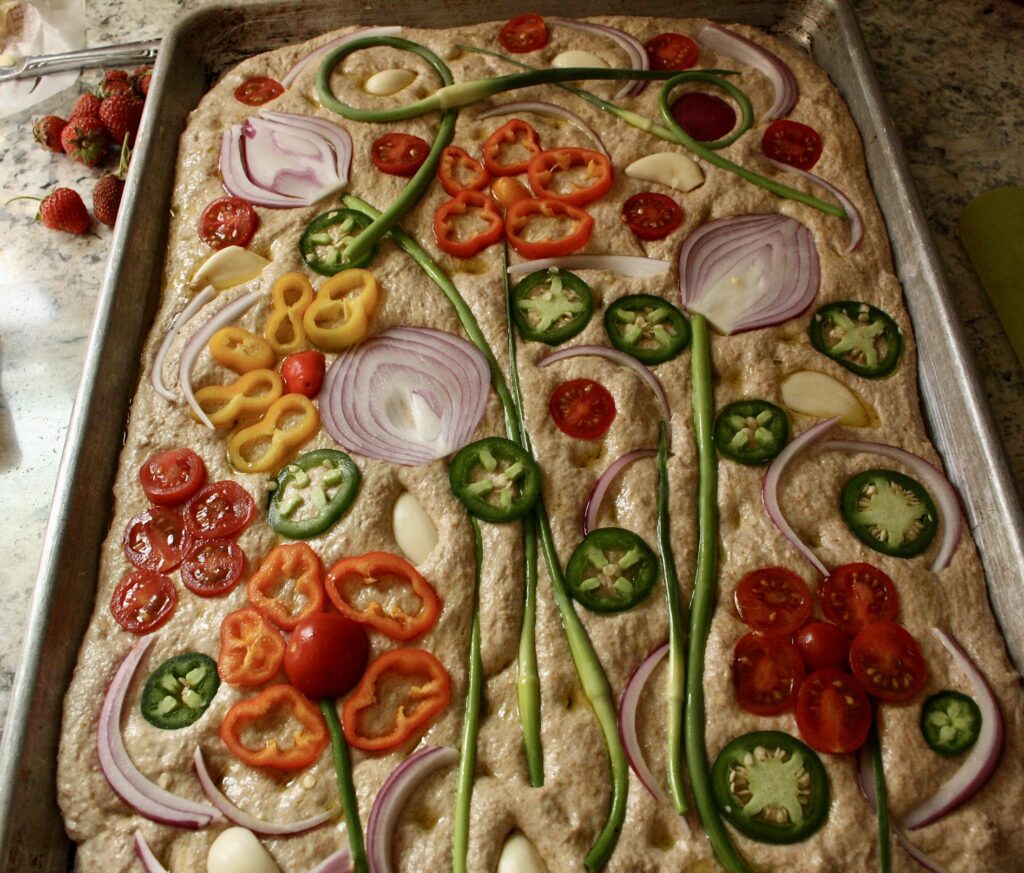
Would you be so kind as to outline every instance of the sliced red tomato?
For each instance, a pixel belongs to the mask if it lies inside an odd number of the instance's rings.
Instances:
[[[683,211],[671,197],[657,192],[642,192],[629,197],[622,207],[621,218],[638,238],[650,241],[663,239],[680,226],[683,218]]]
[[[439,248],[452,256],[464,259],[472,257],[502,238],[504,221],[495,201],[484,193],[474,190],[464,190],[438,208],[435,214],[433,227],[435,239]],[[468,234],[459,224],[460,217],[465,222],[472,225]]]
[[[605,387],[596,381],[585,379],[577,379],[565,382],[556,387],[549,399],[549,411],[556,426],[570,437],[587,440],[596,439],[604,435],[609,429],[617,414],[613,397]]]
[[[238,197],[225,197],[211,202],[204,210],[200,217],[198,228],[199,237],[206,244],[217,250],[230,246],[244,247],[248,245],[259,225],[259,218],[252,205],[247,201]]]
[[[836,567],[821,585],[819,595],[823,613],[843,631],[853,636],[869,624],[878,621],[892,621],[897,616],[899,601],[898,594],[892,580],[882,571],[866,563],[854,563]]]
[[[530,124],[517,117],[507,122],[492,133],[483,144],[482,150],[484,165],[493,176],[511,176],[527,172],[529,164],[533,157],[541,152],[539,136]]]
[[[322,352],[315,350],[307,350],[289,355],[282,362],[281,373],[286,393],[299,393],[311,399],[318,394],[322,386],[325,374],[326,366],[325,356]]]
[[[507,240],[519,254],[528,259],[558,257],[572,253],[584,247],[590,239],[594,224],[593,218],[586,211],[558,201],[546,199],[530,199],[516,201],[507,211],[505,224]],[[566,220],[572,227],[560,236],[547,236],[550,226],[537,229],[537,225],[553,225],[556,232]]]
[[[157,454],[151,457],[140,467],[139,477],[143,490],[151,503],[164,506],[180,504],[189,499],[203,484],[206,474],[205,465],[197,453],[187,448],[175,448]]]
[[[805,677],[799,692],[796,707],[796,722],[802,738],[817,751],[829,754],[846,754],[858,750],[866,740],[872,721],[872,708],[869,698],[858,681],[847,672],[835,669],[820,669]]]
[[[820,136],[812,127],[787,119],[773,121],[764,132],[762,140],[762,151],[768,158],[808,171],[816,164],[822,154],[823,144]]]
[[[218,540],[198,540],[193,543],[185,554],[181,564],[180,576],[183,585],[195,594],[204,597],[213,597],[222,595],[232,590],[244,574],[246,566],[246,557],[244,552],[235,541],[220,539]]]
[[[726,136],[736,125],[736,113],[732,106],[724,100],[716,96],[702,92],[687,92],[674,101],[671,107],[671,113],[683,130],[696,140],[703,142],[712,142]]]
[[[754,630],[767,631],[785,635],[791,634],[805,623],[810,616],[812,605],[812,596],[804,580],[794,572],[786,568],[777,566],[758,569],[746,574],[740,581],[736,589],[734,599],[740,619]]]
[[[177,594],[173,581],[167,576],[150,570],[141,569],[128,574],[118,583],[111,598],[110,609],[116,621],[127,630],[136,634],[146,634],[162,626],[170,617],[175,609]]]
[[[184,507],[185,526],[192,535],[200,538],[217,539],[235,536],[247,527],[255,512],[254,500],[243,487],[230,480],[223,480],[203,486]]]
[[[850,650],[850,665],[853,674],[871,695],[890,702],[904,702],[910,700],[921,691],[927,680],[927,670],[922,652],[911,634],[894,622],[885,621],[872,623],[859,632],[852,642]]]
[[[437,171],[437,176],[447,194],[454,196],[464,190],[474,190],[481,191],[489,184],[491,177],[486,168],[463,149],[457,146],[448,146],[442,152]]]
[[[545,21],[540,15],[532,14],[524,14],[512,19],[502,26],[499,32],[499,42],[506,51],[513,53],[528,53],[544,47],[549,42],[549,34]]]
[[[235,98],[245,104],[253,106],[262,106],[284,93],[285,89],[281,84],[272,78],[259,76],[248,79],[235,89],[234,94]]]
[[[161,573],[171,572],[180,564],[190,541],[182,516],[178,511],[163,507],[151,507],[130,519],[123,534],[123,549],[128,560],[137,567]]]
[[[848,669],[851,638],[835,625],[829,622],[811,622],[800,628],[794,635],[794,642],[803,657],[806,668],[810,671],[828,668],[844,670]]]
[[[699,49],[697,44],[691,37],[673,32],[660,34],[650,39],[645,45],[650,61],[650,69],[662,71],[681,71],[689,69],[696,64],[699,54]]]
[[[284,657],[284,669],[292,684],[312,699],[336,698],[347,694],[358,682],[365,671],[368,659],[369,645],[366,635],[359,625],[342,615],[332,612],[312,615],[298,623],[291,634]]]
[[[414,175],[423,163],[429,152],[428,142],[417,136],[403,133],[391,132],[377,139],[371,146],[371,159],[378,170],[387,174],[405,177]]]
[[[756,631],[739,638],[734,650],[732,672],[734,689],[739,706],[746,711],[758,715],[775,715],[792,708],[805,673],[803,662],[799,652],[784,636]]]
[[[286,645],[281,633],[256,609],[248,607],[226,615],[221,625],[218,661],[218,672],[223,680],[236,687],[257,687],[275,677],[282,666]]]
[[[536,197],[552,199],[577,207],[581,207],[597,200],[606,194],[612,185],[613,175],[610,161],[600,152],[574,147],[545,150],[534,156],[529,162],[527,170],[529,183]]]

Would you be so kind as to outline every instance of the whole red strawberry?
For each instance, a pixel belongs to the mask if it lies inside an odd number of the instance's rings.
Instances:
[[[88,117],[99,118],[99,110],[102,100],[91,93],[87,93],[80,96],[76,102],[70,115],[69,120],[73,120],[77,118]]]
[[[35,120],[33,124],[33,133],[35,140],[51,151],[58,153],[62,153],[61,135],[68,121],[54,115],[48,115]]]
[[[93,213],[97,220],[111,227],[115,224],[124,187],[124,181],[113,174],[108,173],[103,175],[97,183],[93,190]]]
[[[77,192],[68,188],[58,188],[42,200],[37,217],[46,227],[75,234],[81,234],[87,232],[91,223],[84,203]]]
[[[129,78],[138,96],[145,98],[148,94],[151,82],[153,69],[151,66],[141,66],[133,70]]]
[[[112,96],[126,94],[133,94],[133,88],[126,78],[106,79],[99,84],[95,93],[101,99],[106,99]],[[122,71],[110,71],[113,72],[124,72]]]
[[[120,69],[111,69],[105,70],[104,75],[103,82],[108,82],[118,80],[127,81],[129,77],[128,73],[124,70]]]
[[[106,156],[108,148],[108,135],[104,124],[97,118],[85,116],[70,119],[62,134],[61,140],[64,151],[74,160],[90,167],[95,166]]]
[[[103,101],[100,108],[100,118],[115,143],[123,143],[127,135],[129,145],[133,144],[137,133],[144,105],[143,100],[127,94],[120,94],[108,98]]]

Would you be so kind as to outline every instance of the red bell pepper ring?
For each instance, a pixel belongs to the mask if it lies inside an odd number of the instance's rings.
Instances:
[[[509,242],[518,253],[528,259],[534,259],[563,256],[577,251],[587,245],[593,229],[593,219],[586,211],[557,200],[545,199],[525,199],[514,203],[506,212],[506,235]],[[567,218],[576,224],[568,234],[552,239],[527,239],[526,230],[534,220]]]
[[[608,158],[599,152],[573,147],[552,149],[541,152],[530,160],[527,172],[530,185],[536,197],[552,199],[577,207],[582,207],[601,198],[610,190],[613,179],[612,167]],[[583,168],[582,180],[586,183],[582,185],[573,180],[568,190],[559,190],[558,177],[565,176],[576,168]]]
[[[440,602],[433,588],[414,567],[401,557],[387,552],[372,552],[364,555],[340,560],[331,567],[325,579],[326,593],[331,602],[342,615],[397,640],[408,641],[423,633],[436,623],[440,610]],[[396,582],[403,589],[408,588],[419,603],[419,609],[414,613],[407,612],[403,607],[405,596],[389,596],[395,589]]]
[[[453,197],[465,190],[474,190],[481,191],[490,183],[491,175],[483,165],[458,146],[448,146],[442,152],[436,175],[445,191]]]
[[[530,160],[541,151],[539,136],[530,124],[520,119],[512,119],[492,133],[484,143],[482,151],[484,164],[487,170],[494,176],[503,176],[518,175],[527,171]],[[504,149],[518,147],[529,152],[529,156],[518,161],[507,163],[501,161]]]
[[[322,610],[324,603],[324,591],[322,581],[322,566],[319,558],[306,543],[290,543],[275,547],[264,559],[257,572],[248,580],[247,590],[250,601],[263,615],[283,630],[290,631],[303,619]]]
[[[343,710],[344,734],[350,745],[365,751],[385,751],[398,746],[430,724],[437,715],[447,707],[451,696],[450,676],[442,663],[431,653],[421,649],[399,648],[386,652],[371,663],[358,685],[345,703]],[[377,700],[389,676],[405,680],[400,686],[405,690],[404,699],[396,700],[390,694],[383,703]],[[389,726],[383,727],[379,711],[371,721],[363,717],[381,706],[387,707],[394,711]],[[372,734],[364,720],[375,725]]]
[[[317,706],[291,685],[280,684],[269,687],[257,695],[237,703],[229,710],[220,726],[220,736],[231,752],[245,764],[290,772],[302,770],[314,763],[328,745],[329,739],[327,725]],[[256,737],[262,738],[262,745],[251,745]],[[283,730],[288,732],[286,737],[281,735]]]
[[[236,687],[256,687],[269,681],[277,675],[283,662],[286,644],[279,631],[256,609],[248,607],[231,613],[223,619],[220,631],[220,648],[218,656],[218,673],[225,682]]]
[[[439,207],[434,216],[434,235],[439,248],[446,253],[462,259],[470,258],[502,238],[504,222],[496,203],[488,196],[476,190],[464,190]],[[473,221],[481,220],[486,224],[485,228],[464,239],[458,239],[459,231],[455,221],[458,216],[465,216],[472,212]]]

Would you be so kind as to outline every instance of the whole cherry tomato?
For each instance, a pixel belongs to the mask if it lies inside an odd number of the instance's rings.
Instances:
[[[325,374],[326,365],[324,353],[316,350],[308,350],[288,355],[282,363],[281,373],[287,393],[298,393],[310,398],[315,397],[321,389]]]
[[[369,646],[366,634],[357,623],[337,613],[329,612],[312,615],[298,623],[293,630],[284,655],[284,669],[291,683],[310,698],[319,699],[339,697],[348,693],[361,678],[367,665]]]

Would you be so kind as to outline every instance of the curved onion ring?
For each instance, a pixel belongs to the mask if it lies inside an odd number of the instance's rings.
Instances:
[[[560,118],[573,124],[593,140],[600,152],[610,159],[611,156],[598,133],[577,114],[565,108],[552,103],[540,101],[517,101],[498,105],[479,114],[476,119],[481,120],[492,117],[527,112]]]
[[[334,818],[336,813],[327,811],[301,821],[289,824],[279,824],[263,821],[239,809],[217,787],[206,766],[201,747],[196,746],[193,761],[200,783],[213,805],[229,820],[255,833],[270,836],[297,834],[320,826]]]
[[[1004,721],[996,698],[984,676],[957,640],[940,628],[932,628],[932,632],[947,650],[970,684],[982,717],[982,727],[978,738],[967,757],[955,773],[930,797],[910,810],[900,823],[909,830],[915,830],[937,821],[957,808],[976,794],[987,782],[998,764],[1002,752],[1005,736]]]
[[[180,329],[186,324],[209,302],[216,296],[216,289],[209,285],[190,300],[186,307],[174,317],[154,359],[151,371],[151,382],[157,393],[171,402],[177,402],[179,398],[163,381],[163,365],[167,354]]]
[[[310,873],[351,873],[352,869],[351,855],[349,849],[345,848],[336,852],[329,856],[322,862],[308,872]]]
[[[649,57],[645,47],[637,38],[619,29],[596,23],[558,17],[548,17],[547,21],[576,30],[610,38],[618,44],[628,55],[632,69],[649,70]],[[627,96],[635,96],[641,93],[646,86],[646,82],[634,80],[626,83],[615,95],[617,99]]]
[[[667,798],[658,785],[645,761],[636,728],[636,718],[639,701],[644,687],[655,669],[668,653],[670,645],[666,642],[649,655],[635,670],[626,685],[620,699],[618,714],[618,728],[628,762],[641,783],[656,801],[666,802]]]
[[[459,753],[451,747],[427,747],[412,754],[398,765],[382,786],[373,803],[367,826],[367,854],[372,873],[393,873],[392,856],[393,832],[403,808],[411,795],[423,780],[437,770],[450,765],[458,761]]]
[[[368,339],[337,357],[327,373],[320,396],[320,413],[324,428],[337,443],[358,454],[407,466],[417,466],[445,457],[470,441],[485,410],[491,377],[486,359],[474,345],[450,333],[426,328],[396,327]]]
[[[795,78],[786,64],[773,53],[732,31],[715,24],[711,23],[704,26],[698,35],[698,40],[713,51],[725,55],[759,70],[770,80],[775,92],[774,102],[764,116],[762,121],[772,121],[789,113],[795,104],[798,96],[798,90]]]
[[[340,46],[362,38],[394,35],[402,31],[402,26],[383,26],[361,29],[332,40],[314,50],[296,63],[281,80],[281,85],[286,89],[290,88],[300,73],[312,63],[331,50]]]
[[[181,827],[196,829],[204,827],[214,821],[223,821],[218,811],[211,806],[183,799],[158,786],[141,773],[132,761],[124,745],[120,724],[125,698],[135,671],[155,637],[151,634],[140,638],[118,668],[106,693],[100,712],[97,729],[97,742],[100,767],[110,786],[119,797],[141,815],[151,820]]]
[[[583,535],[587,536],[591,530],[596,528],[602,502],[607,491],[615,477],[627,466],[639,459],[657,456],[657,450],[651,449],[641,449],[632,451],[623,455],[611,464],[602,474],[596,482],[587,499],[583,521]]]
[[[649,278],[667,273],[670,267],[669,261],[638,256],[610,255],[592,255],[585,254],[532,260],[510,265],[507,270],[511,276],[546,269],[564,269],[568,270],[589,269],[602,270],[633,278]]]
[[[146,873],[168,873],[167,869],[161,865],[155,856],[152,851],[140,830],[136,830],[134,834],[134,845],[135,851]]]
[[[859,245],[863,236],[863,223],[860,213],[847,195],[833,185],[814,173],[765,157],[767,162],[782,171],[793,172],[824,188],[834,196],[844,210],[850,223],[850,238],[845,251],[851,254]]]

